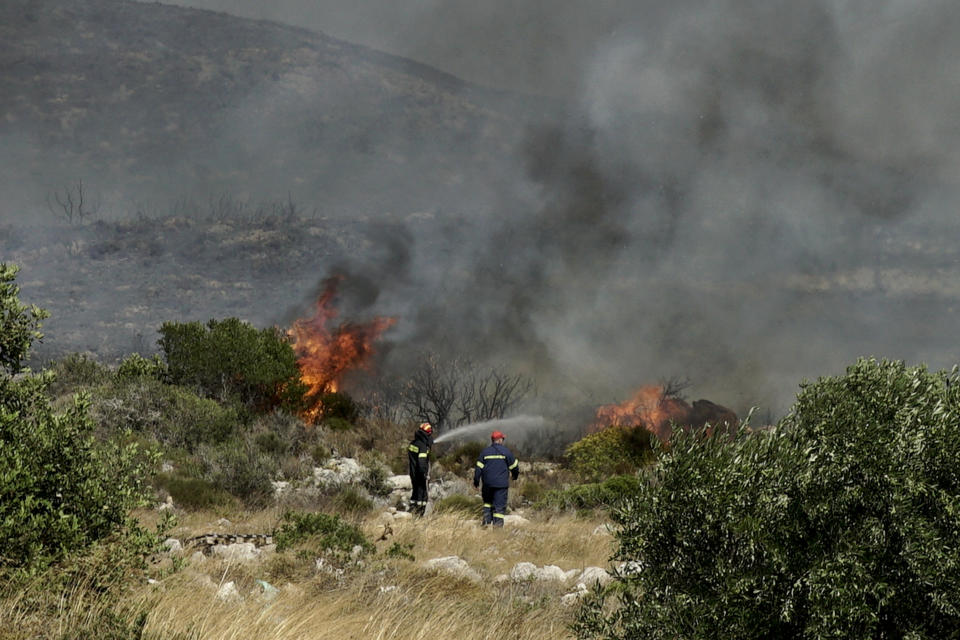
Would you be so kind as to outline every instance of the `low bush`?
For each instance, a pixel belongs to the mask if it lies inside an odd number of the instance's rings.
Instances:
[[[610,509],[616,508],[624,502],[636,496],[643,482],[637,475],[618,475],[599,483],[590,483],[577,485],[567,488],[546,491],[540,499],[536,502],[535,507],[541,509],[575,510]]]
[[[202,478],[217,488],[225,491],[241,500],[249,506],[259,506],[265,504],[273,494],[272,480],[278,477],[281,467],[281,460],[257,447],[256,436],[245,433],[242,437],[216,445],[202,445],[198,451]]]
[[[88,390],[108,382],[112,376],[108,367],[100,363],[90,356],[86,354],[73,353],[53,363],[50,368],[54,376],[49,388],[49,393],[54,397],[67,393],[73,393],[83,390]]]
[[[394,486],[387,481],[389,471],[384,465],[380,457],[368,456],[368,460],[360,460],[367,467],[361,482],[362,487],[372,496],[383,498],[388,496],[392,493]]]
[[[652,444],[655,436],[642,427],[610,426],[600,431],[589,435],[567,447],[565,457],[568,465],[583,481],[598,482],[612,474],[626,474],[633,473],[650,464],[654,459]]]
[[[481,451],[485,448],[486,444],[479,442],[469,442],[457,447],[449,453],[444,455],[439,458],[440,463],[446,468],[463,473],[468,472],[472,472]]]
[[[165,384],[149,377],[139,377],[99,387],[93,394],[91,414],[103,432],[110,434],[127,429],[153,438],[163,445],[195,452],[200,445],[222,443],[235,434],[241,420],[236,409],[199,396],[187,388]]]
[[[229,318],[221,321],[211,320],[204,325],[198,322],[184,323],[164,323],[161,327],[159,344],[164,356],[171,382],[193,388],[204,396],[224,401],[235,398],[253,412],[267,412],[279,407],[295,410],[302,408],[306,387],[302,384],[293,349],[285,335],[275,328],[259,330],[236,318]]]
[[[218,509],[232,506],[236,500],[228,492],[203,479],[180,474],[160,473],[153,478],[153,485],[158,492],[165,491],[171,496],[176,506],[190,510],[201,510]]]
[[[167,366],[157,354],[148,359],[139,354],[134,353],[123,360],[118,367],[115,375],[120,381],[146,377],[153,378],[157,380],[164,380],[167,375]]]
[[[371,511],[374,507],[372,500],[359,489],[352,487],[346,487],[337,492],[334,497],[333,502],[334,508],[340,513],[354,517],[361,516]]]
[[[459,494],[453,494],[437,500],[434,504],[433,510],[435,513],[458,512],[479,517],[482,511],[482,500],[479,496]]]
[[[358,527],[345,521],[338,516],[324,513],[309,513],[290,511],[283,514],[280,525],[273,534],[279,553],[298,546],[308,544],[315,549],[335,555],[350,555],[354,548],[359,546],[364,554],[375,551],[374,546]]]

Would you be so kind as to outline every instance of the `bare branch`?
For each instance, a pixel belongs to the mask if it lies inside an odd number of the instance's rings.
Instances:
[[[67,186],[61,191],[54,192],[51,197],[49,193],[46,198],[47,209],[54,215],[61,218],[69,224],[83,224],[86,220],[99,212],[100,205],[99,196],[94,204],[90,203],[82,180],[77,180],[74,184]]]

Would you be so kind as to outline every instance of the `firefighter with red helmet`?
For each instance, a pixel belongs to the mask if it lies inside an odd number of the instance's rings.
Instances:
[[[494,431],[491,435],[491,444],[481,451],[476,462],[473,483],[475,488],[479,487],[482,480],[481,494],[483,502],[483,525],[491,524],[495,527],[502,527],[504,523],[510,479],[516,480],[519,474],[519,463],[510,450],[503,444],[505,437],[501,431]]]
[[[408,448],[409,475],[412,483],[412,494],[410,502],[410,511],[417,516],[424,516],[428,499],[429,452],[432,446],[432,425],[428,422],[422,422],[419,427]]]

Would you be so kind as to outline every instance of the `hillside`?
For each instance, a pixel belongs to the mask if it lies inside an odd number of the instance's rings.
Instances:
[[[518,132],[517,108],[526,108],[520,99],[467,84],[434,69],[305,30],[208,11],[122,0],[13,0],[0,6],[0,136],[4,141],[1,162],[10,169],[5,187],[17,186],[14,204],[43,202],[44,196],[72,181],[82,179],[114,206],[150,202],[163,207],[179,196],[226,193],[255,198],[293,196],[324,207],[408,210],[450,202],[453,192],[478,176],[490,176]],[[0,211],[0,220],[17,212]]]

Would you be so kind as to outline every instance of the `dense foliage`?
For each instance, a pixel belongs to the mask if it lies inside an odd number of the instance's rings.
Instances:
[[[643,481],[636,475],[615,475],[602,482],[579,484],[566,488],[546,491],[536,503],[537,508],[565,509],[582,510],[615,508],[628,499],[637,494]]]
[[[249,409],[263,412],[278,407],[296,409],[302,404],[306,389],[300,380],[300,374],[293,349],[282,332],[273,328],[259,330],[235,317],[222,320],[211,320],[205,325],[199,322],[168,322],[161,325],[159,345],[165,358],[170,382],[194,388],[205,396],[223,401],[235,399]]]
[[[619,526],[617,559],[627,563],[619,581],[619,604],[611,611],[601,596],[582,609],[576,629],[581,637],[626,638],[897,638],[928,639],[957,637],[960,621],[960,382],[955,371],[934,373],[895,362],[864,360],[849,368],[845,375],[804,385],[790,414],[770,432],[704,439],[688,434],[678,434],[649,482],[614,517]]]
[[[283,514],[280,525],[274,535],[279,552],[312,541],[315,548],[338,557],[353,554],[356,547],[363,553],[372,553],[376,548],[357,526],[343,520],[338,516],[319,512],[313,513],[290,511]]]
[[[52,409],[48,389],[53,374],[24,372],[22,364],[34,339],[39,338],[39,324],[45,313],[20,305],[18,298],[19,290],[13,283],[17,269],[0,264],[0,342],[3,352],[0,374],[0,547],[5,562],[12,567],[36,569],[69,555],[83,550],[115,533],[136,528],[129,518],[130,509],[141,503],[145,492],[142,480],[145,476],[144,467],[152,461],[134,446],[117,441],[101,445],[92,436],[94,426],[87,413],[87,398],[81,395],[61,414]]]
[[[568,447],[565,454],[569,467],[582,479],[591,482],[598,482],[612,474],[628,474],[637,471],[653,461],[653,435],[642,427],[614,425],[588,435]]]

